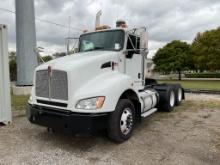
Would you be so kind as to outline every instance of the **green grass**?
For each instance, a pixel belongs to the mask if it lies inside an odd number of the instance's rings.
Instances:
[[[24,96],[19,96],[11,95],[12,109],[13,110],[24,110],[26,106],[26,104],[28,100],[29,96],[23,95]]]
[[[157,82],[162,83],[179,83],[184,87],[182,88],[189,89],[203,89],[216,90],[220,90],[220,81],[210,80],[184,80],[180,81],[176,80],[160,80]]]

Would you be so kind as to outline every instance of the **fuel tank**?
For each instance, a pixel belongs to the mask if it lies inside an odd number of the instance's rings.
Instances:
[[[140,92],[140,96],[142,104],[142,113],[143,113],[155,107],[159,101],[159,96],[156,90],[152,89],[148,89],[144,90]]]

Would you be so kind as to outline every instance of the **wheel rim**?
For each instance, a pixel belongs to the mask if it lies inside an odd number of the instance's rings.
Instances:
[[[170,94],[170,106],[173,107],[175,103],[175,96],[174,91],[171,91]]]
[[[182,99],[182,89],[180,87],[178,90],[178,101],[181,101]]]
[[[122,113],[120,122],[120,126],[121,132],[125,135],[127,135],[131,130],[133,125],[133,121],[132,112],[130,108],[125,108]]]

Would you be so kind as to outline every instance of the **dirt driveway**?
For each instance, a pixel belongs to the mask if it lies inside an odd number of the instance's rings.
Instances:
[[[121,144],[115,144],[109,141],[104,135],[100,135],[88,137],[79,137],[60,134],[51,134],[47,132],[45,128],[30,124],[24,116],[15,114],[12,126],[0,126],[0,164],[81,164],[145,164],[149,164],[186,165],[191,164],[195,165],[220,164],[220,96],[200,95],[187,94],[187,100],[180,107],[176,108],[174,112],[168,113],[158,112],[149,117],[144,119],[136,128],[131,139]]]

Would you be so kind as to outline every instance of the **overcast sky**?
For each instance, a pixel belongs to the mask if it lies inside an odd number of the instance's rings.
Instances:
[[[71,26],[79,28],[83,30],[86,29],[92,29],[94,26],[95,15],[98,10],[102,9],[101,23],[109,25],[113,27],[115,26],[115,22],[118,18],[126,20],[130,28],[131,27],[147,26],[149,33],[149,47],[151,56],[155,53],[157,49],[161,47],[168,42],[178,39],[191,43],[197,32],[202,32],[209,29],[215,28],[220,26],[220,0],[162,0],[158,1],[154,0],[88,0],[35,0],[35,16],[39,18],[51,21],[68,26],[69,17],[71,16]],[[45,48],[45,52],[50,54],[57,51],[64,51],[64,40],[68,35],[68,29],[38,21],[36,20],[37,45]],[[15,50],[16,46],[15,39],[15,14],[5,12],[0,10],[0,23],[9,25],[9,46],[10,50]],[[15,10],[14,0],[0,0],[0,8]],[[75,30],[70,30],[70,36],[75,37],[79,36],[80,32]]]

